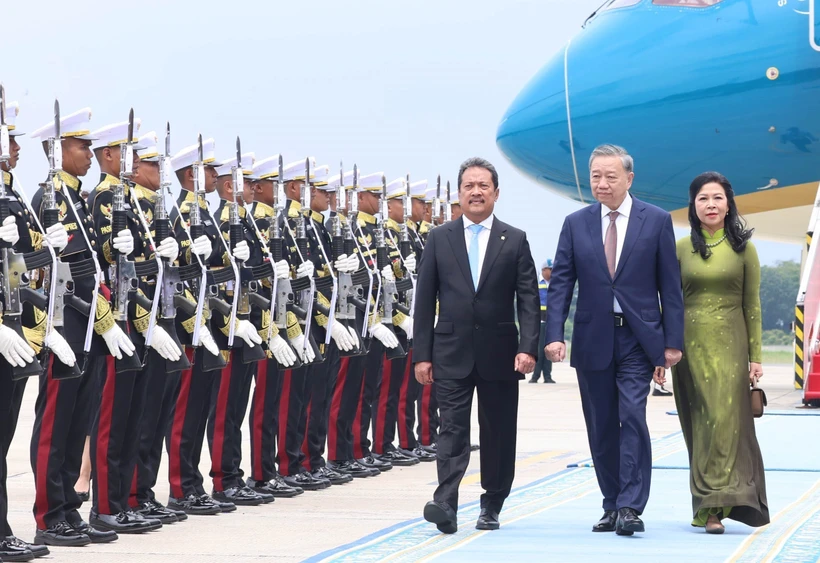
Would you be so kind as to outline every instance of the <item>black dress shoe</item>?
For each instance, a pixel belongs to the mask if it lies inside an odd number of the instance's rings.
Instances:
[[[437,451],[437,447],[436,443],[432,443],[434,444],[426,445],[420,445],[419,447],[425,451],[435,454]]]
[[[424,508],[423,515],[426,521],[436,524],[439,531],[446,534],[453,534],[457,532],[457,519],[455,511],[447,504],[434,501],[429,501]]]
[[[417,446],[412,452],[420,462],[431,462],[436,460],[436,453],[431,453],[426,450],[424,450],[421,446]]]
[[[9,542],[5,538],[0,541],[0,557],[2,561],[17,562],[24,562],[33,560],[34,556],[31,550],[26,546],[15,545]]]
[[[410,466],[417,465],[420,461],[414,457],[408,457],[397,450],[393,450],[377,456],[379,460],[388,462],[394,466]]]
[[[374,468],[382,472],[392,469],[393,465],[389,461],[385,460],[378,459],[371,454],[370,456],[355,460],[360,464],[368,468]]]
[[[201,499],[199,495],[190,494],[186,497],[180,498],[169,498],[167,506],[170,510],[177,511],[182,511],[189,515],[212,515],[222,513],[221,509],[216,503],[211,500],[207,501]]]
[[[79,492],[75,491],[77,494],[79,498],[83,503],[89,501],[90,499],[90,493],[89,491]]]
[[[379,471],[376,469],[367,468],[355,461],[349,461],[335,462],[329,462],[328,467],[334,471],[356,478],[363,478],[378,475]]]
[[[486,507],[481,509],[476,525],[476,529],[481,530],[497,530],[500,526],[498,518],[499,514],[496,510]]]
[[[324,489],[331,485],[328,480],[320,480],[314,479],[308,472],[302,472],[293,476],[281,476],[285,484],[292,487],[299,487],[307,491],[316,491]]]
[[[276,498],[291,498],[303,493],[303,488],[296,489],[285,484],[284,481],[274,479],[270,481],[255,481],[251,479],[247,479],[248,486],[258,493],[263,494],[269,494]]]
[[[353,478],[351,475],[340,473],[326,466],[325,466],[311,473],[314,479],[327,479],[333,485],[339,485],[351,482]]]
[[[49,555],[50,552],[47,546],[43,545],[36,545],[30,544],[14,536],[6,536],[5,541],[10,545],[27,549],[32,552],[33,556],[37,558]]]
[[[619,535],[630,536],[637,532],[644,532],[645,530],[644,524],[634,509],[630,508],[621,508],[618,512],[618,517],[616,523],[616,534]]]
[[[605,510],[604,514],[600,520],[592,527],[592,532],[613,532],[616,528],[617,512],[612,510]]]
[[[205,493],[199,494],[199,497],[201,502],[205,503],[209,502],[216,505],[220,509],[222,513],[228,513],[236,511],[236,506],[233,502],[215,499]]]
[[[62,521],[55,524],[44,530],[37,529],[33,543],[37,545],[66,546],[75,547],[84,546],[93,542],[88,535],[77,530],[66,522]]]
[[[247,493],[254,493],[262,499],[262,503],[265,504],[273,503],[276,500],[273,494],[257,491],[246,485],[242,487]]]
[[[141,522],[145,522],[149,526],[148,531],[159,529],[162,527],[162,523],[159,519],[152,517],[148,517],[134,510],[130,509],[124,512],[129,518],[135,521]]]
[[[549,384],[554,384],[557,382],[551,378],[546,378],[544,381],[544,383]]]
[[[535,383],[539,382],[538,381],[537,379],[530,379],[528,382],[532,384]]]
[[[215,501],[232,503],[239,506],[258,506],[264,503],[261,496],[251,489],[235,486],[221,491],[213,491],[211,496]]]
[[[173,511],[167,508],[160,503],[154,500],[151,500],[141,505],[137,510],[137,512],[146,518],[158,520],[163,524],[171,524],[180,521],[177,511]],[[181,512],[183,516],[187,518],[184,512]]]
[[[111,531],[124,534],[140,534],[155,529],[151,523],[143,519],[136,518],[124,511],[114,515],[102,514],[98,514],[91,512],[89,520],[89,525],[103,531]]]

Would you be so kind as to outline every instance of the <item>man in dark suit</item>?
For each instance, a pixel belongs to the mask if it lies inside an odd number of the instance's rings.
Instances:
[[[437,467],[439,484],[432,501],[425,506],[424,517],[444,533],[455,533],[457,529],[458,488],[470,459],[470,421],[473,392],[478,391],[482,485],[486,492],[481,496],[481,511],[476,528],[486,530],[499,528],[498,515],[510,491],[514,476],[519,380],[533,369],[539,340],[539,303],[536,272],[525,233],[494,218],[493,209],[499,195],[497,172],[489,162],[473,157],[460,166],[458,181],[463,217],[431,231],[420,262],[415,301],[414,357],[416,378],[423,386],[436,382],[435,391],[440,410],[441,426],[437,447]],[[520,333],[515,321],[516,303]],[[437,301],[440,312],[436,321]]]
[[[650,379],[680,361],[683,342],[683,306],[680,276],[671,217],[667,212],[634,198],[628,193],[634,177],[632,157],[622,148],[606,144],[594,149],[589,162],[592,193],[598,202],[568,216],[561,231],[548,294],[546,355],[553,361],[563,361],[566,354],[564,328],[576,280],[579,286],[570,365],[576,369],[592,458],[603,497],[604,516],[593,528],[594,532],[616,531],[621,536],[645,531],[640,516],[648,500],[652,464],[650,439],[645,413]]]

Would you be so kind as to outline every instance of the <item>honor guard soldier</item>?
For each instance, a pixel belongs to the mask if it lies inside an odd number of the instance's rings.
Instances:
[[[196,315],[183,319],[178,315],[177,320],[187,338],[186,346],[193,345],[193,332],[198,331],[201,346],[186,351],[194,367],[181,371],[179,387],[175,394],[174,409],[166,441],[169,459],[170,497],[166,507],[172,510],[181,510],[190,515],[214,514],[236,510],[235,504],[218,502],[205,492],[199,465],[215,380],[226,361],[206,325],[196,327]],[[205,194],[215,191],[217,175],[215,168],[218,164],[214,156],[214,139],[203,140],[181,150],[172,158],[172,167],[182,188],[170,217],[174,237],[180,242],[179,264],[186,265],[201,262],[212,269],[222,269],[229,261],[221,241],[218,227],[209,212]],[[198,287],[196,293],[195,301],[199,302]]]
[[[137,346],[136,361],[120,366],[114,356],[96,357],[90,368],[99,385],[100,404],[92,425],[91,448],[93,499],[90,522],[94,527],[122,533],[141,533],[162,527],[161,521],[133,511],[129,505],[130,491],[139,452],[139,426],[150,378],[143,368],[141,360],[149,323],[149,310],[131,300],[119,306],[127,313],[127,329]],[[104,266],[105,287],[112,295],[113,303],[118,284],[126,283],[122,277],[127,275],[113,249],[127,259],[143,261],[153,255],[153,248],[149,247],[145,229],[131,203],[131,187],[126,160],[132,159],[133,170],[139,170],[139,157],[135,149],[141,148],[136,137],[140,123],[138,118],[104,127],[92,133],[96,140],[93,150],[101,171],[100,182],[88,196],[88,206],[91,210],[96,231],[100,234],[99,259]],[[169,343],[170,337],[161,327],[155,326],[152,343],[157,352],[172,360],[180,358],[181,349],[167,350],[163,344]],[[119,205],[125,217],[125,229],[114,232],[114,216]]]
[[[373,452],[381,459],[397,466],[410,466],[420,462],[413,453],[406,454],[396,449],[394,442],[398,419],[400,394],[405,381],[411,377],[412,361],[408,346],[412,340],[412,318],[396,309],[393,315],[393,322],[400,347],[408,353],[391,358],[386,355],[382,365],[381,375],[377,383],[373,406]],[[399,178],[386,185],[386,192],[388,217],[380,217],[386,245],[394,279],[407,278],[415,271],[416,258],[412,250],[405,259],[401,256],[400,247],[405,220],[404,201],[408,187],[404,178]],[[409,237],[409,227],[405,234]],[[406,298],[406,292],[400,295]]]
[[[306,429],[302,448],[303,456],[302,465],[317,479],[328,479],[334,486],[352,481],[353,477],[336,471],[328,467],[323,456],[328,434],[328,423],[330,400],[340,364],[340,350],[348,352],[356,348],[358,339],[340,322],[332,322],[328,327],[329,317],[321,313],[313,326],[315,339],[324,346],[325,361],[314,366],[308,382],[305,399],[306,409]],[[339,185],[338,175],[330,182],[328,165],[316,169],[310,192],[310,210],[304,212],[309,219],[307,228],[308,252],[318,278],[335,277],[334,271],[343,263],[332,265],[331,237],[325,225],[323,212],[329,211],[330,195]],[[333,298],[333,287],[316,292],[319,303],[329,309],[336,304]],[[338,280],[335,289],[338,300]],[[329,328],[330,338],[326,335]]]
[[[73,365],[76,360],[72,351],[60,334],[55,329],[46,339],[46,312],[24,301],[21,318],[23,336],[3,323],[0,315],[0,413],[4,422],[0,427],[0,445],[3,457],[0,467],[0,561],[26,561],[49,554],[47,546],[28,544],[15,536],[8,521],[7,456],[16,429],[24,391],[28,377],[21,373],[26,366],[31,366],[47,340],[47,347],[60,357],[61,362]],[[50,245],[57,253],[68,242],[64,227],[57,223],[44,238],[19,192],[12,171],[19,161],[20,149],[16,137],[24,134],[15,127],[19,108],[16,102],[6,103],[4,89],[0,86],[0,124],[4,130],[1,135],[0,165],[3,187],[0,197],[8,203],[8,215],[0,219],[0,243],[6,253],[9,249],[18,254],[29,253],[42,249],[44,244]],[[14,313],[9,295],[4,295],[8,280],[4,280],[3,313]]]
[[[241,450],[242,438],[241,428],[248,405],[251,384],[257,363],[247,352],[254,347],[261,357],[266,357],[261,346],[262,340],[257,329],[250,321],[250,308],[246,311],[238,311],[233,346],[229,346],[227,340],[230,318],[226,318],[216,337],[220,348],[229,350],[228,365],[224,368],[216,382],[207,425],[207,434],[211,458],[211,475],[213,482],[213,498],[218,501],[232,502],[237,505],[254,506],[274,501],[273,494],[257,492],[245,485],[241,468],[242,454]],[[250,268],[261,265],[263,260],[263,249],[248,221],[247,212],[244,206],[244,189],[238,194],[234,175],[241,178],[252,193],[254,154],[241,154],[241,164],[236,157],[223,162],[217,169],[217,192],[220,198],[220,204],[216,214],[218,226],[228,246],[233,245],[231,232],[233,220],[240,226],[241,238],[231,250],[233,258],[238,264]],[[240,288],[234,284],[229,299],[241,299]]]
[[[153,488],[156,484],[162,453],[163,442],[173,409],[174,390],[179,386],[180,370],[169,370],[171,363],[151,347],[146,355],[144,370],[147,390],[141,418],[138,442],[139,452],[129,502],[130,507],[146,517],[159,520],[164,524],[185,520],[188,515],[183,511],[171,511],[156,499]],[[151,236],[156,241],[155,216],[161,216],[157,212],[157,206],[164,206],[165,202],[162,185],[159,148],[157,134],[153,131],[140,137],[138,143],[143,148],[138,151],[140,163],[133,176],[132,198],[139,206],[145,219],[149,223]],[[173,237],[169,236],[160,242],[156,252],[171,264],[178,258],[179,245]],[[149,298],[153,299],[155,292],[162,290],[156,286],[156,280],[148,280],[142,287]],[[144,244],[148,244],[148,237],[143,233]],[[153,334],[153,342],[156,342],[157,333]],[[173,342],[173,346],[178,348],[178,344]]]
[[[33,195],[32,204],[45,228],[55,206],[58,211],[57,218],[69,235],[67,244],[60,254],[61,260],[83,270],[83,276],[72,273],[75,297],[85,303],[84,307],[66,307],[62,313],[66,339],[78,359],[84,357],[93,365],[96,359],[111,355],[122,358],[134,356],[135,348],[129,337],[116,323],[108,300],[96,284],[98,268],[95,257],[102,241],[120,252],[129,251],[134,247],[130,233],[115,240],[97,233],[89,207],[80,196],[81,179],[91,167],[90,109],[86,108],[48,124],[31,135],[42,140],[51,168],[49,180]],[[35,405],[35,420],[31,445],[31,459],[36,491],[34,512],[37,528],[35,544],[76,546],[114,541],[117,537],[116,532],[94,528],[84,521],[78,511],[82,503],[74,488],[80,469],[85,438],[90,432],[91,415],[98,386],[91,369],[85,369],[79,377],[54,362],[40,380],[39,395]],[[87,327],[94,304],[93,332],[89,336]],[[61,160],[54,154],[62,152]],[[86,353],[88,335],[91,339]]]
[[[255,377],[255,384],[249,417],[251,452],[251,470],[247,485],[259,493],[271,494],[275,497],[288,498],[301,494],[305,490],[287,485],[276,469],[276,440],[279,430],[279,404],[283,372],[295,364],[297,356],[288,341],[302,334],[295,313],[288,311],[280,320],[281,328],[269,311],[259,307],[252,307],[251,320],[268,343],[268,357],[258,362]],[[276,219],[274,195],[278,189],[279,169],[282,156],[276,155],[256,162],[253,167],[254,185],[253,203],[250,210],[250,216],[260,234],[268,244],[271,228]],[[290,268],[286,260],[282,259],[274,264],[277,285],[290,278]],[[259,292],[265,299],[274,300],[272,281],[263,282]]]
[[[451,216],[450,220],[453,221],[458,220],[462,215],[462,211],[458,193],[457,189],[450,193],[450,202]]]
[[[434,201],[436,199],[437,193],[436,187],[428,187],[425,193],[424,202],[424,210],[422,218],[424,222],[431,224],[434,222],[432,218],[433,214],[432,210]]]

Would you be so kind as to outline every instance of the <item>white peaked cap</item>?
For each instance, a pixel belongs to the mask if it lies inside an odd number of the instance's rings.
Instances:
[[[346,172],[345,171],[343,180],[340,180],[340,175],[338,174],[328,179],[328,191],[335,191],[343,187],[346,189],[352,188],[353,178],[353,170]]]
[[[305,180],[306,171],[305,166],[306,159],[301,160],[284,165],[283,172],[284,177],[283,181]],[[315,162],[315,157],[309,157],[311,170],[311,179],[315,177],[313,173],[316,167]]]
[[[416,199],[425,199],[426,193],[428,189],[428,182],[425,178],[425,180],[415,181],[417,182],[411,182],[410,187],[410,192],[411,198]],[[433,188],[433,193],[435,196],[435,188]]]
[[[316,187],[325,191],[335,191],[335,188],[331,189],[329,187],[329,165],[325,165],[316,167],[314,174],[312,176],[312,184]]]
[[[172,167],[174,171],[178,171],[193,165],[198,157],[198,144],[194,144],[180,150],[177,154],[172,157]],[[203,164],[211,166],[217,166],[215,156],[215,142],[213,138],[203,139]]]
[[[382,189],[382,179],[385,173],[381,172],[378,172],[358,177],[358,191],[361,192],[365,191],[372,192],[381,193]]]
[[[72,137],[84,140],[95,140],[90,130],[91,108],[86,108],[60,118],[61,137],[64,138]],[[56,134],[54,120],[34,131],[31,135],[33,139],[40,139],[44,141]]]
[[[138,138],[137,145],[142,148],[137,151],[141,161],[155,162],[159,160],[158,136],[154,130]]]
[[[25,134],[25,133],[18,131],[16,125],[16,119],[19,114],[19,104],[17,101],[13,101],[6,104],[6,123],[10,136],[20,136]]]
[[[242,161],[242,172],[244,177],[251,177],[253,174],[255,155],[252,151],[241,155]],[[233,158],[221,162],[217,168],[217,176],[232,175],[232,168],[237,165],[237,160],[235,156]]]
[[[406,188],[407,184],[405,178],[399,178],[392,181],[387,184],[387,199],[394,199],[402,197],[406,194]]]
[[[93,150],[106,147],[117,147],[122,144],[128,142],[128,121],[107,125],[91,133],[91,136],[95,138],[96,142],[91,146]],[[138,135],[141,122],[141,118],[134,118],[134,129],[133,134]],[[138,137],[133,137],[131,141],[138,144]],[[135,150],[143,148],[142,146],[134,146]]]
[[[253,176],[261,180],[266,180],[278,178],[278,169],[279,155],[275,155],[255,162],[253,166]]]

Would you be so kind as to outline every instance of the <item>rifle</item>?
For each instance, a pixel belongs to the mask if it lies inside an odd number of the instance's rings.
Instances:
[[[388,217],[387,184],[384,175],[382,175],[382,190],[381,209],[379,215],[378,226],[375,230],[377,261],[377,267],[380,273],[387,266],[391,266],[385,239],[385,223]],[[382,316],[381,323],[394,332],[392,319],[393,311],[398,305],[398,295],[395,281],[382,280],[382,290],[381,294]],[[388,359],[394,359],[408,355],[400,343],[396,348],[384,350]]]
[[[445,222],[448,223],[452,221],[452,207],[450,199],[451,197],[450,187],[450,183],[451,182],[447,181],[446,186],[446,199],[444,205],[444,212]]]
[[[436,194],[433,199],[432,205],[431,218],[431,229],[435,227],[438,221],[442,215],[441,190],[441,184],[440,175],[437,176],[436,190]]]
[[[361,292],[357,295],[362,301],[356,307],[364,312],[364,317],[360,334],[362,342],[362,354],[366,354],[369,350],[371,339],[369,332],[369,320],[371,308],[371,297],[375,297],[375,302],[378,303],[381,289],[381,279],[375,269],[368,266],[367,262],[364,258],[365,254],[354,233],[354,227],[362,234],[362,230],[358,223],[358,168],[354,163],[353,172],[353,180],[352,195],[347,201],[347,229],[345,243],[345,251],[354,252],[354,248],[358,250],[362,260],[364,268],[360,272],[364,272],[367,277],[366,283],[368,287],[366,292]],[[365,305],[362,310],[361,304]]]
[[[411,219],[412,213],[410,191],[410,176],[408,172],[406,176],[405,194],[402,196],[403,202],[403,210],[404,220],[400,227],[400,241],[399,245],[402,262],[413,252],[408,230],[408,223]]]

